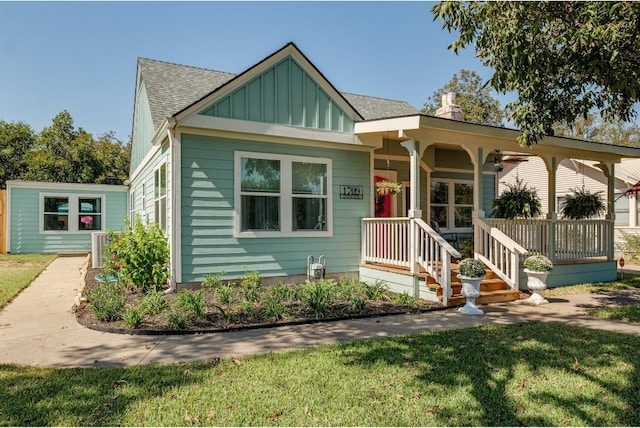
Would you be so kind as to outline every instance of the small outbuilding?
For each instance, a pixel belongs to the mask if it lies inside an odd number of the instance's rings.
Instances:
[[[87,253],[91,251],[91,237],[93,232],[123,229],[128,211],[128,186],[114,185],[68,183],[53,183],[29,181],[7,181],[7,214],[6,239],[7,253]]]

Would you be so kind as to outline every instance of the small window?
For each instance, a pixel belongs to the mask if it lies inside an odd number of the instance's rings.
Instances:
[[[100,198],[79,198],[79,205],[78,224],[79,230],[88,230],[93,231],[102,229],[102,204]]]
[[[167,167],[165,162],[155,171],[154,178],[154,208],[155,220],[161,230],[166,231],[167,217]]]
[[[69,198],[65,197],[44,197],[44,231],[69,231]]]
[[[471,182],[457,180],[437,179],[431,182],[430,195],[430,218],[432,222],[436,221],[440,229],[448,231],[455,231],[467,230],[472,227],[473,197],[473,183]]]

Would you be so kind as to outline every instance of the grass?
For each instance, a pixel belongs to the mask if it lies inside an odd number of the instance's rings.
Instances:
[[[602,291],[628,290],[640,287],[640,275],[625,274],[623,278],[618,278],[616,281],[608,282],[588,283],[565,286],[554,288],[544,290],[541,294],[544,296],[560,296],[569,294],[586,293],[594,293]]]
[[[56,255],[30,254],[12,255],[0,254],[0,310],[26,287],[55,259]]]
[[[0,366],[0,425],[39,425],[175,426],[206,425],[233,426],[545,426],[640,426],[640,337],[570,326],[533,322],[515,325],[494,325],[477,328],[353,342],[283,353],[225,360],[212,359],[201,363],[137,366],[126,368],[90,368],[62,369]]]
[[[628,322],[640,323],[640,305],[628,305],[616,307],[604,307],[587,311],[588,315],[609,319],[620,320]]]

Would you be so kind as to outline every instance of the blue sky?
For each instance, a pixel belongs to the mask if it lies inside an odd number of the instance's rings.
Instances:
[[[433,92],[448,82],[455,73],[464,68],[477,71],[485,80],[491,76],[491,70],[484,68],[470,50],[456,56],[446,48],[455,38],[442,29],[439,21],[434,22],[430,11],[435,2],[91,2],[0,2],[0,119],[9,122],[25,121],[37,132],[50,125],[52,117],[64,110],[70,111],[76,125],[96,135],[113,130],[119,140],[128,141],[131,131],[136,65],[138,56],[239,74],[292,40],[332,83],[340,91],[407,101],[419,110]]]

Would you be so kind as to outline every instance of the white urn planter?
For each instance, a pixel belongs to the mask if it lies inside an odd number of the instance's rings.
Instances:
[[[462,286],[461,294],[466,298],[466,302],[464,306],[459,308],[458,312],[469,315],[484,315],[483,311],[477,307],[475,300],[481,295],[480,288],[480,283],[484,277],[468,277],[460,274],[456,276],[460,279]]]
[[[540,295],[540,292],[547,288],[546,282],[549,272],[540,272],[532,271],[528,269],[523,269],[527,276],[527,287],[531,292],[531,296],[524,301],[525,303],[529,304],[538,305],[550,303]]]

